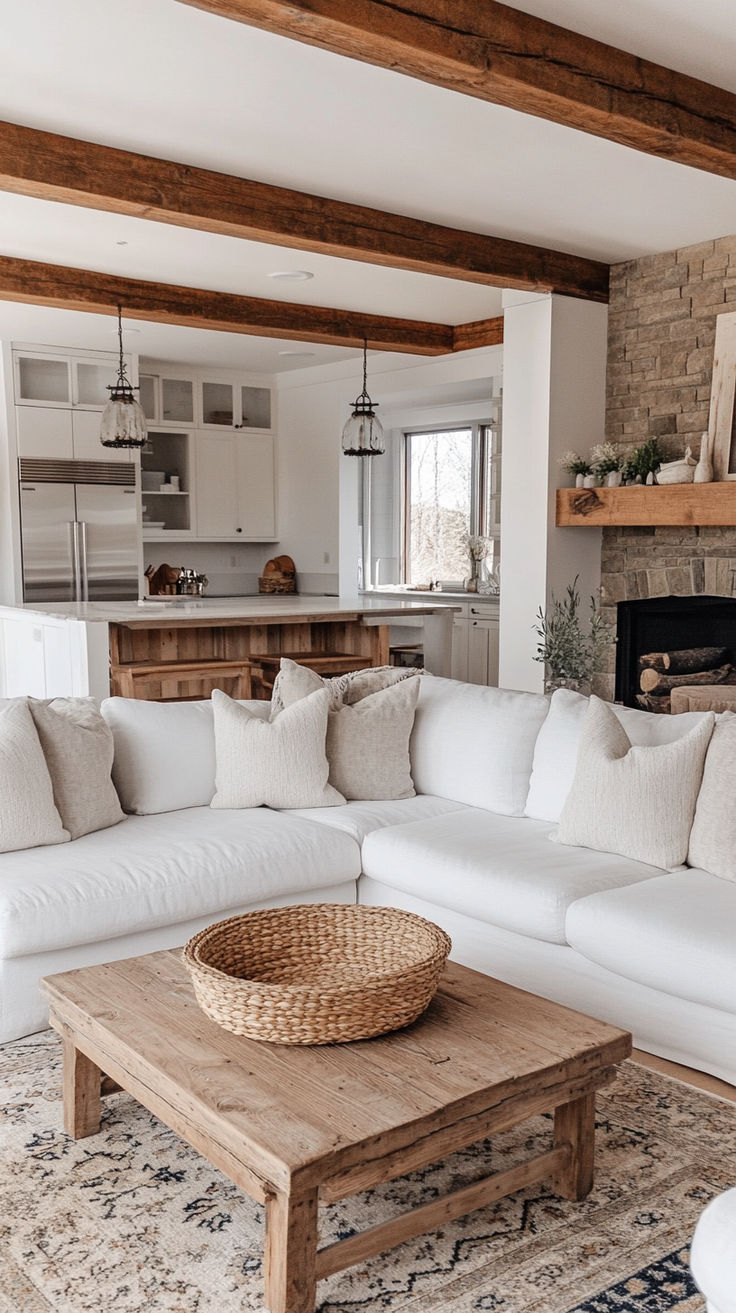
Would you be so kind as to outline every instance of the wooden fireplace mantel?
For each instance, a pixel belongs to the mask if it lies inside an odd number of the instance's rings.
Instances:
[[[562,527],[631,526],[736,526],[736,480],[715,483],[585,489],[563,488],[556,490],[556,526]]]

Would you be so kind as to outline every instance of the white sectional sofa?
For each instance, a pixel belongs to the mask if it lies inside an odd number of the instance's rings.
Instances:
[[[354,901],[403,907],[433,919],[452,935],[454,958],[506,981],[629,1028],[638,1047],[736,1082],[736,883],[688,868],[669,872],[613,854],[549,842],[570,785],[585,702],[564,691],[550,699],[423,676],[410,747],[416,798],[296,811],[210,810],[216,771],[211,703],[160,704],[111,698],[102,708],[115,739],[114,779],[126,813],[124,822],[65,844],[0,854],[0,1040],[31,1033],[47,1023],[37,981],[56,971],[179,945],[210,921],[253,908],[309,901]],[[632,742],[649,743],[680,737],[699,719],[698,712],[669,718],[618,710]],[[268,716],[268,703],[248,703],[259,715]]]

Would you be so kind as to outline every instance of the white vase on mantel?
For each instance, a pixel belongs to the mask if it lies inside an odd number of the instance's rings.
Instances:
[[[596,484],[596,477],[593,473],[583,476],[583,487],[587,489],[595,488]]]
[[[621,486],[622,478],[620,470],[615,470],[609,472],[606,476],[606,487],[616,488]]]
[[[700,456],[693,477],[693,483],[708,483],[713,481],[713,461],[712,457],[715,434],[711,435],[707,432],[703,432],[701,439]]]

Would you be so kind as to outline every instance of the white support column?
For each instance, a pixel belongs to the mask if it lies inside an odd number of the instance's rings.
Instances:
[[[607,306],[555,295],[505,293],[504,338],[504,399],[501,520],[502,546],[499,673],[499,686],[534,691],[543,689],[544,667],[533,659],[538,641],[533,631],[537,609],[547,604],[553,592],[559,598],[577,574],[581,599],[587,599],[600,585],[601,530],[555,527],[555,492],[565,477],[557,458],[570,447],[584,454],[604,437]]]

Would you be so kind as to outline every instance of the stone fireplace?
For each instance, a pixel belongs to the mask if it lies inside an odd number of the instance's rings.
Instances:
[[[716,600],[736,598],[736,528],[675,527],[669,528],[627,528],[604,529],[602,552],[601,597],[603,612],[612,629],[603,673],[596,677],[595,691],[607,699],[621,697],[630,705],[637,705],[617,691],[618,604],[643,600],[685,598]],[[679,607],[676,640],[672,631],[667,642],[681,648],[703,646],[711,642],[704,630],[707,608],[695,607],[688,609]],[[659,650],[658,643],[649,640],[640,651]]]
[[[625,450],[656,435],[666,460],[678,459],[689,444],[698,455],[701,432],[707,430],[717,314],[736,310],[736,236],[730,236],[622,264],[612,268],[609,319],[606,419],[606,437]],[[602,530],[601,603],[613,631],[603,671],[595,680],[595,690],[611,700],[616,694],[618,604],[666,598],[729,599],[736,597],[736,527],[673,526],[669,527],[615,527]],[[701,633],[707,608],[695,607],[684,621],[684,637],[677,642],[682,647],[698,647],[709,641]]]
[[[645,705],[648,710],[668,711],[670,688],[677,682],[696,683],[700,674],[707,683],[732,682],[736,674],[736,599],[701,595],[684,597],[671,596],[619,602],[617,606],[617,629],[615,691],[615,700],[633,707]],[[655,673],[669,668],[656,661],[652,670],[649,662],[642,663],[643,654],[660,654],[668,658],[673,654],[686,652],[692,658],[672,667],[675,679]],[[655,689],[651,697],[641,691],[641,678],[643,666]]]

